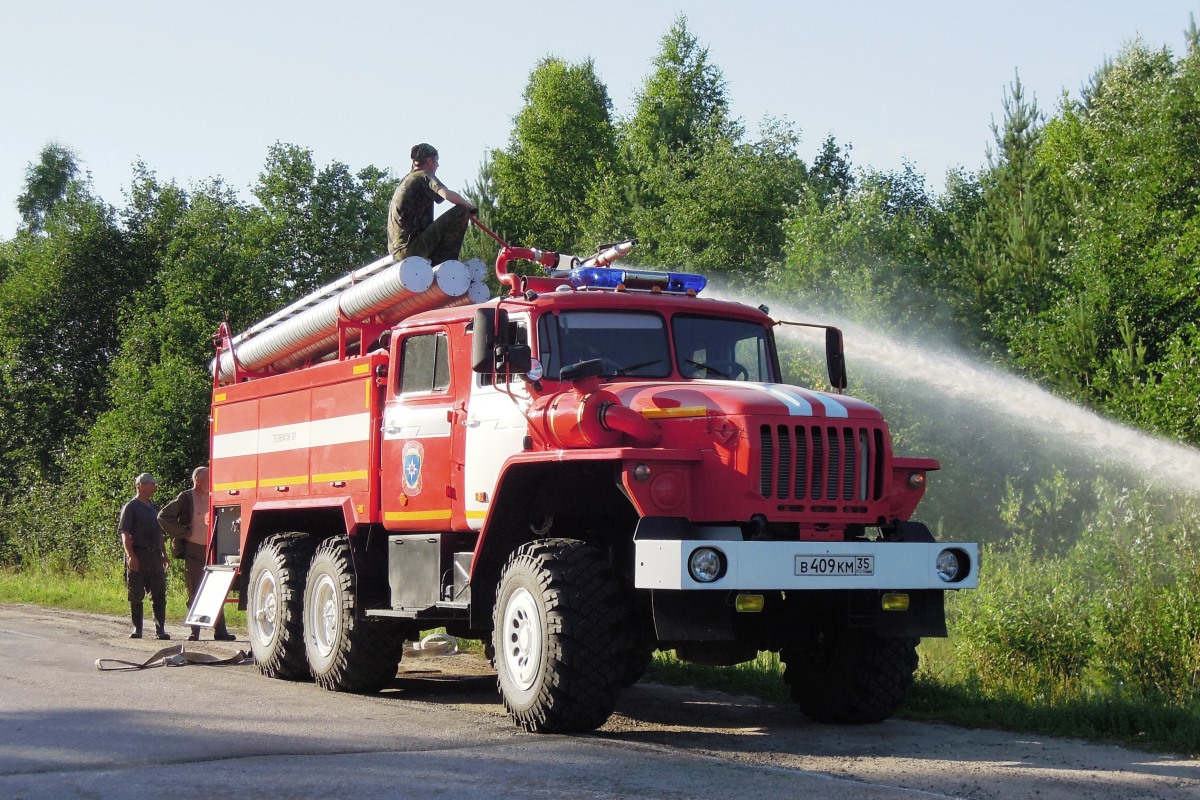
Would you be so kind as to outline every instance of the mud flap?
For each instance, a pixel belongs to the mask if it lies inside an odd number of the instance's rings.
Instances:
[[[876,631],[878,636],[887,638],[910,637],[924,638],[928,637],[943,638],[947,636],[944,606],[944,592],[937,590],[917,590],[905,592],[909,597],[909,607],[907,611],[881,611],[876,618]]]
[[[709,642],[734,640],[731,609],[727,601],[727,593],[718,591],[697,591],[651,590],[654,626],[658,641],[700,641]]]

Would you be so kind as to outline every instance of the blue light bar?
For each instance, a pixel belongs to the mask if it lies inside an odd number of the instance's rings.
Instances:
[[[706,286],[707,278],[697,274],[674,272],[659,272],[618,268],[582,267],[571,270],[568,275],[569,282],[577,288],[588,287],[614,289],[619,285],[624,285],[626,289],[643,290],[651,290],[656,287],[665,292],[680,293],[693,292],[697,294]]]

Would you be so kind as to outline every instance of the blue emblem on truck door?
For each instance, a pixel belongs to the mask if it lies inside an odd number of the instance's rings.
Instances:
[[[403,479],[404,493],[413,496],[420,494],[422,486],[423,445],[419,441],[411,440],[405,443],[402,453]]]

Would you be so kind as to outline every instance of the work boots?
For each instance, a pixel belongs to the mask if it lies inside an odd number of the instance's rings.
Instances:
[[[214,631],[214,641],[232,641],[236,640],[236,636],[228,631],[223,615],[218,616]]]
[[[156,635],[159,640],[168,640],[172,638],[165,628],[166,604],[165,597],[159,602],[153,602],[153,608],[156,625]]]
[[[144,608],[140,602],[136,604],[130,602],[130,611],[133,628],[128,637],[132,639],[138,639],[142,638]]]

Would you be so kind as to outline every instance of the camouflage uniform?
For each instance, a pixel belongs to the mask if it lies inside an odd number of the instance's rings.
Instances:
[[[434,204],[444,201],[437,191],[445,187],[436,177],[425,170],[413,170],[396,187],[388,212],[388,250],[397,261],[411,255],[423,256],[435,264],[458,258],[469,222],[470,209],[465,206],[456,205],[438,218],[434,219]]]

